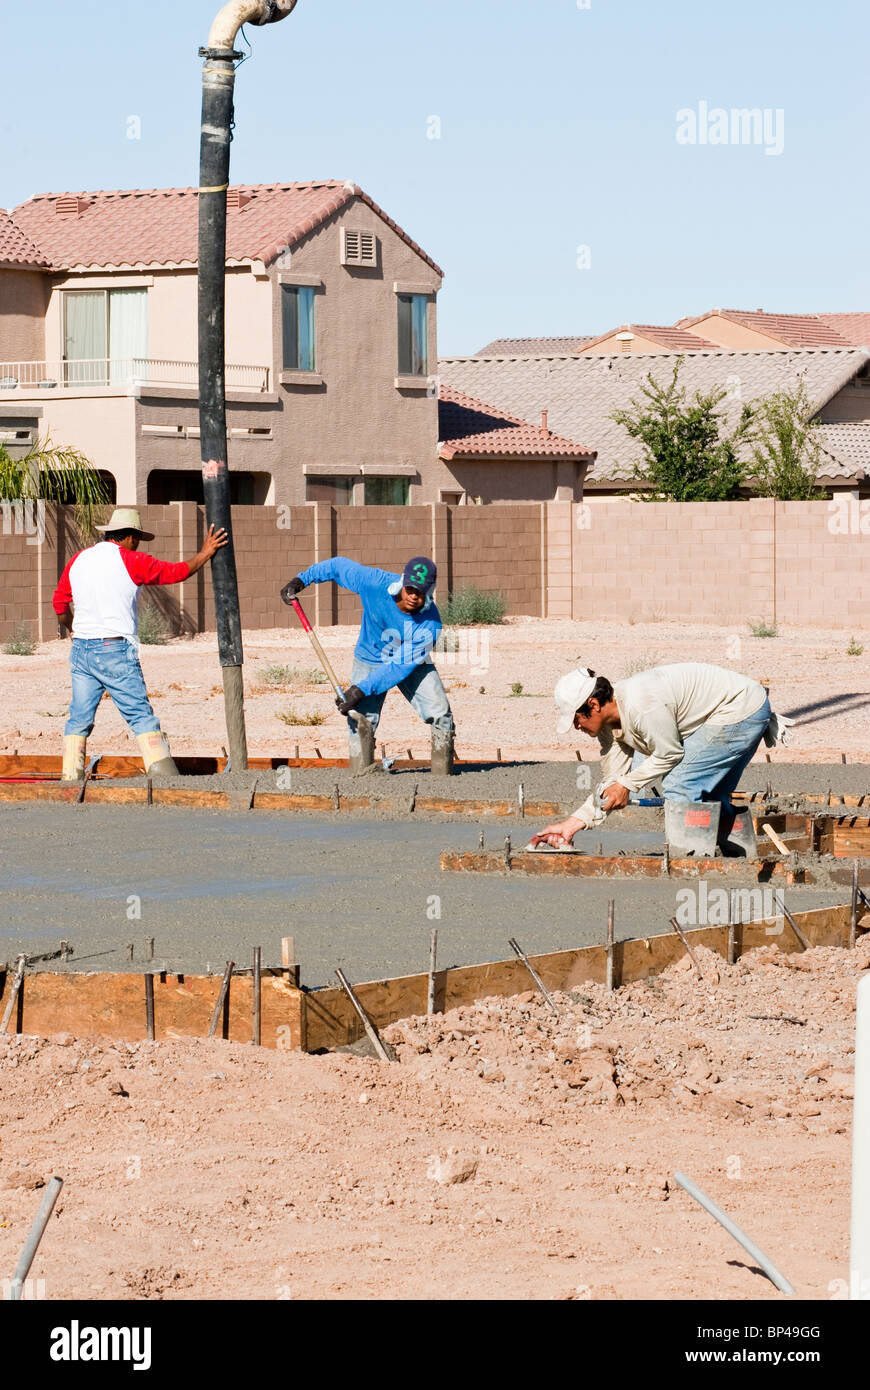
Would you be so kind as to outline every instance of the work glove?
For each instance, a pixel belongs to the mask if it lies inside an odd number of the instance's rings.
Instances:
[[[343,699],[339,696],[336,697],[336,705],[339,711],[343,715],[347,715],[352,710],[356,708],[365,698],[364,694],[357,685],[351,685],[346,691]]]
[[[286,604],[291,605],[294,599],[306,586],[299,576],[296,576],[283,587],[280,593],[282,599]]]
[[[763,736],[764,742],[767,747],[774,747],[778,745],[784,745],[792,741],[791,728],[795,721],[783,715],[779,715],[774,711],[771,715],[769,722],[765,729]]]

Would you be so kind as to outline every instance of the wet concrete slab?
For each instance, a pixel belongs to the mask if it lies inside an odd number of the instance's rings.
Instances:
[[[426,969],[430,929],[439,928],[439,964],[446,966],[507,957],[507,938],[515,935],[530,954],[602,942],[605,936],[608,898],[615,898],[617,937],[653,935],[669,929],[667,924],[693,885],[666,881],[525,879],[494,875],[447,875],[439,869],[442,849],[476,850],[482,828],[488,848],[499,848],[508,832],[515,848],[524,845],[537,825],[517,819],[485,823],[440,823],[339,816],[125,807],[27,804],[0,806],[4,890],[0,904],[0,962],[22,952],[50,951],[64,938],[75,946],[67,967],[55,961],[42,968],[113,970],[131,968],[126,945],[134,944],[133,968],[148,968],[145,942],[154,937],[154,963],[181,972],[221,971],[227,958],[249,966],[253,945],[263,946],[265,964],[279,964],[281,937],[293,936],[306,985],[326,984],[338,965],[357,981]],[[594,853],[602,840],[610,851],[650,848],[659,840],[658,831],[637,828],[589,832],[577,840]],[[786,890],[786,903],[796,911],[847,900],[842,891],[796,887]],[[766,914],[772,906],[759,897],[758,910]]]

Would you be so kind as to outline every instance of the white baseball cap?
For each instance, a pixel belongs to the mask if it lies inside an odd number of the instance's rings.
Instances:
[[[559,716],[556,729],[559,734],[566,734],[573,726],[575,713],[590,697],[595,687],[597,679],[596,675],[587,668],[581,667],[564,676],[557,682],[554,692],[555,703]]]

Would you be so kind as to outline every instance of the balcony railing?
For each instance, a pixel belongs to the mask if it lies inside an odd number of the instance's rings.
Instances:
[[[76,390],[83,388],[127,388],[139,385],[198,386],[198,364],[193,361],[147,358],[84,359],[60,361],[0,362],[0,398],[8,394],[30,394],[37,391]],[[225,364],[226,388],[263,393],[269,389],[270,368],[264,366]]]

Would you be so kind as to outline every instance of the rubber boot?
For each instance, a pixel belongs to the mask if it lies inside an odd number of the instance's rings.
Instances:
[[[160,730],[146,732],[137,736],[137,741],[141,751],[147,775],[170,776],[179,776],[179,770],[171,756],[168,744],[164,735]]]
[[[454,764],[454,735],[452,730],[447,731],[433,727],[431,737],[431,754],[430,769],[432,775],[441,776],[449,776],[453,774]]]
[[[349,735],[349,770],[352,775],[360,775],[373,765],[375,744],[374,737],[374,730],[369,720],[362,715],[355,721],[356,727],[354,732]]]
[[[670,852],[673,857],[680,858],[686,857],[711,858],[716,854],[720,818],[722,807],[720,802],[716,801],[694,803],[687,800],[665,799],[665,830]]]
[[[718,837],[718,842],[724,857],[743,857],[754,859],[758,856],[757,841],[752,817],[749,809],[739,810],[723,804]]]
[[[64,735],[63,744],[63,758],[62,781],[80,781],[84,778],[87,738],[83,735]]]

